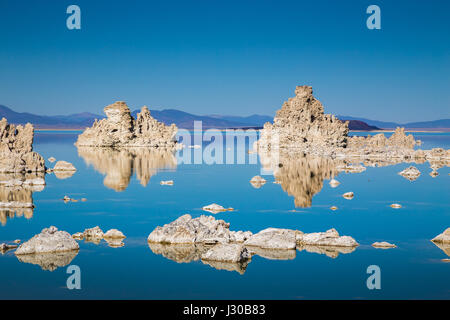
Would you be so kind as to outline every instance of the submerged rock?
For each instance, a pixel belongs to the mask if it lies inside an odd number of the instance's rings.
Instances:
[[[243,243],[249,246],[255,246],[268,249],[296,249],[296,232],[292,230],[287,229],[267,228],[255,234]]]
[[[421,173],[417,168],[413,166],[410,166],[408,167],[397,174],[401,175],[407,179],[411,181],[415,181],[421,174]]]
[[[64,231],[58,231],[57,227],[52,226],[51,227],[43,229],[40,234],[36,235],[29,240],[21,244],[15,252],[16,255],[20,255],[40,253],[51,253],[68,251],[80,249],[78,243],[74,240],[70,234]]]
[[[352,237],[348,236],[340,236],[338,232],[334,229],[330,229],[325,232],[309,233],[297,233],[296,238],[297,242],[301,245],[325,246],[342,247],[355,247],[359,245]]]
[[[372,245],[373,247],[378,248],[394,248],[398,247],[394,244],[392,244],[384,241],[382,242],[374,242]]]
[[[96,120],[91,128],[87,128],[78,138],[76,146],[103,147],[148,147],[175,148],[177,143],[175,138],[177,130],[176,125],[167,126],[163,123],[158,121],[151,116],[148,108],[144,106],[134,120],[128,107],[125,102],[119,101],[104,108],[107,118],[99,121]]]

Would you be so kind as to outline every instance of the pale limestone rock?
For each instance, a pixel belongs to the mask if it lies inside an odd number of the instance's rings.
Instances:
[[[222,206],[215,203],[212,203],[212,204],[202,207],[202,210],[210,212],[215,214],[216,213],[227,211],[229,210],[227,209]]]
[[[333,211],[339,210],[338,209],[338,207],[336,206],[332,206],[329,208]]]
[[[261,176],[257,175],[258,176],[254,176],[250,181],[250,182],[254,188],[259,188],[263,186],[266,182],[266,179],[262,178]]]
[[[73,233],[72,237],[77,240],[83,240],[84,238],[84,233],[80,232],[78,232],[74,234]]]
[[[251,258],[251,257],[247,249],[243,246],[239,244],[232,244],[226,243],[228,244],[218,244],[214,246],[201,256],[201,259],[205,261],[212,261],[233,262],[242,262]]]
[[[296,240],[301,245],[325,246],[344,247],[354,247],[359,245],[352,237],[348,236],[340,236],[338,232],[334,229],[330,229],[325,232],[309,233],[303,234],[297,233]]]
[[[347,192],[343,194],[343,196],[344,198],[349,200],[353,199],[354,195],[354,193],[352,192]]]
[[[340,182],[333,178],[333,179],[330,180],[329,185],[333,188],[335,188],[339,186]]]
[[[76,171],[76,168],[70,163],[66,161],[60,160],[61,161],[57,161],[53,169],[53,170],[56,174],[57,171],[67,171],[71,172]]]
[[[239,243],[244,242],[248,239],[253,235],[252,232],[248,231],[230,231],[230,241],[233,242],[237,242]]]
[[[252,246],[256,246],[261,248],[272,249],[296,249],[296,233],[294,230],[273,228],[267,228],[250,237],[249,239],[244,242],[244,245]]]
[[[103,147],[145,147],[176,148],[176,137],[177,128],[174,124],[167,126],[150,116],[150,112],[146,106],[142,107],[141,112],[137,114],[136,120],[132,117],[129,109],[125,102],[119,101],[103,109],[108,118],[98,121],[96,120],[91,128],[87,128],[78,138],[76,146]]]
[[[398,173],[400,175],[411,181],[413,181],[417,179],[420,175],[421,173],[417,168],[413,166],[409,166],[409,167],[405,169]]]
[[[360,164],[345,164],[343,165],[337,166],[337,169],[340,171],[344,171],[347,173],[360,173],[365,171],[366,169],[365,167]]]
[[[165,181],[160,181],[160,184],[163,185],[168,185],[172,186],[174,183],[174,181],[172,180],[167,180]]]
[[[378,248],[385,248],[383,249],[390,248],[394,248],[398,247],[394,244],[392,244],[384,241],[382,242],[374,242],[372,245],[373,247]]]
[[[343,123],[332,115],[324,114],[324,110],[322,105],[313,95],[312,87],[308,86],[297,86],[295,92],[296,96],[285,102],[280,110],[278,110],[274,119],[273,124],[266,123],[260,133],[260,138],[257,143],[259,149],[273,150],[281,148],[290,149],[296,149],[299,151],[326,153],[328,148],[336,148],[345,147],[347,143],[348,126],[347,122]]]
[[[450,243],[450,228],[447,228],[445,231],[434,238],[432,240],[433,242],[440,243]]]
[[[211,216],[203,216],[193,219],[189,214],[185,214],[174,221],[161,227],[157,227],[148,237],[148,242],[165,243],[202,243],[206,244],[221,243],[229,243],[233,237],[229,229],[229,224],[222,220],[217,220]]]
[[[0,246],[0,253],[2,253],[2,254],[14,249],[18,247],[18,245],[16,244],[11,244],[1,243]]]
[[[78,243],[74,240],[70,234],[64,231],[58,231],[57,227],[52,226],[51,227],[43,229],[40,234],[36,235],[29,240],[21,244],[15,252],[16,255],[20,255],[42,253],[52,253],[76,250],[80,249]]]
[[[83,233],[84,237],[84,239],[91,240],[93,240],[95,243],[95,239],[101,240],[104,236],[104,234],[100,227],[97,226],[89,229],[85,229]]]
[[[397,203],[394,203],[389,206],[392,208],[397,209],[402,208],[402,205]]]
[[[106,238],[113,239],[122,239],[126,238],[124,234],[120,231],[116,229],[111,229],[104,233],[103,238],[106,239]]]
[[[124,243],[121,238],[107,238],[103,239],[105,240],[109,247],[116,248],[123,247],[124,245]]]
[[[295,259],[296,255],[296,250],[294,249],[270,249],[253,246],[249,246],[248,249],[251,255],[255,255],[255,254],[263,258],[271,260],[291,260]]]
[[[53,157],[49,157],[48,160],[48,161],[52,163],[56,161],[57,160]]]
[[[32,143],[33,145],[34,130],[33,126],[29,123],[24,126],[20,125],[16,126],[8,123],[6,119],[2,118],[0,121],[0,173],[22,173],[24,174],[30,172],[45,172],[45,161],[43,157],[37,153],[33,152]]]

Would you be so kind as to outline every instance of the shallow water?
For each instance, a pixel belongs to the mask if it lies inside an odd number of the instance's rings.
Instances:
[[[411,165],[406,163],[383,167],[368,167],[363,173],[339,173],[334,177],[342,184],[332,189],[328,183],[335,170],[327,162],[305,160],[283,167],[279,177],[281,184],[274,184],[274,175],[264,175],[268,182],[260,188],[255,188],[248,182],[253,176],[261,174],[261,164],[210,165],[178,164],[176,156],[104,151],[93,153],[80,151],[73,145],[79,132],[36,132],[34,149],[44,156],[72,162],[78,170],[71,178],[59,179],[53,174],[46,175],[46,188],[33,194],[34,211],[26,216],[1,217],[0,242],[18,239],[26,240],[52,224],[73,234],[98,225],[105,231],[116,227],[127,236],[124,247],[112,248],[104,241],[99,244],[80,242],[80,252],[75,256],[66,257],[52,265],[39,265],[34,261],[19,261],[11,251],[0,256],[0,299],[27,298],[52,299],[94,298],[133,299],[412,299],[450,299],[450,264],[441,260],[449,256],[429,240],[450,226],[449,167],[440,168],[438,177],[431,178],[429,163],[415,165],[423,174],[412,183],[396,173]],[[333,227],[341,234],[353,236],[360,244],[352,253],[328,252],[324,254],[314,249],[288,252],[278,257],[266,252],[254,256],[246,268],[205,264],[198,260],[187,262],[197,252],[192,248],[149,247],[146,240],[150,232],[157,226],[171,222],[187,212],[194,217],[207,213],[199,208],[214,202],[237,210],[214,215],[231,223],[230,230],[248,230],[255,232],[268,227],[290,228],[310,232],[324,231]],[[422,140],[424,149],[450,146],[450,133],[417,133],[415,137]],[[70,263],[81,267],[81,290],[66,289],[67,267]],[[381,290],[369,290],[366,285],[368,265],[378,265],[381,270]],[[386,250],[373,248],[369,245],[376,241],[386,241],[397,244],[398,248]],[[64,203],[61,198],[65,195],[78,199],[85,197],[88,201]],[[356,198],[347,201],[341,195],[352,190]],[[160,180],[174,180],[174,186],[160,186]],[[388,206],[393,202],[402,204],[402,209],[393,209]],[[329,209],[333,204],[339,208],[336,212]],[[236,268],[232,272],[221,268]]]

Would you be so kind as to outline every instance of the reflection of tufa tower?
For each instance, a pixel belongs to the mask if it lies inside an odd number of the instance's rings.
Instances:
[[[333,160],[329,158],[315,157],[306,155],[294,157],[281,157],[279,163],[271,163],[270,159],[264,158],[264,154],[261,154],[261,163],[265,166],[264,170],[272,170],[276,181],[288,195],[295,197],[295,207],[310,207],[312,204],[312,197],[322,189],[324,179],[330,179],[337,175],[339,171],[336,166],[342,161]]]
[[[169,150],[163,150],[152,148],[122,148],[118,149],[112,148],[101,148],[79,147],[77,152],[85,161],[88,165],[92,165],[97,171],[105,175],[104,182],[105,186],[116,191],[121,191],[125,190],[130,182],[131,177],[135,172],[138,179],[143,186],[147,185],[151,177],[159,171],[165,169],[175,169],[177,165],[177,161],[173,152]]]

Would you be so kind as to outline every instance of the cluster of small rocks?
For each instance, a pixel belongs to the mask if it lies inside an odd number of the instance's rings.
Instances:
[[[242,263],[250,259],[252,255],[263,251],[268,254],[267,250],[293,250],[297,249],[302,250],[305,246],[332,247],[347,247],[352,248],[359,245],[354,239],[348,236],[340,236],[336,229],[331,229],[325,232],[311,233],[304,233],[297,230],[273,228],[265,229],[255,234],[248,231],[229,231],[230,224],[222,220],[217,220],[211,216],[201,216],[197,218],[193,218],[188,214],[180,217],[174,221],[161,227],[157,227],[148,237],[148,242],[151,244],[157,243],[165,245],[209,245],[210,247],[201,254],[201,259],[207,261],[215,261],[233,263]]]
[[[78,232],[72,235],[73,238],[77,240],[84,240],[88,242],[99,244],[103,238],[110,247],[120,247],[124,246],[123,239],[127,238],[122,232],[116,229],[111,229],[104,233],[100,227],[96,225],[96,227],[85,229],[84,232]]]

